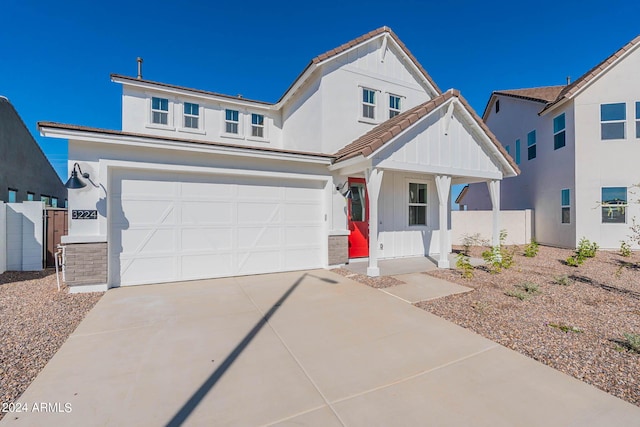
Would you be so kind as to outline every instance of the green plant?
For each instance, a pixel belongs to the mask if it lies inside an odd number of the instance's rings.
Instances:
[[[583,330],[574,326],[569,325],[552,323],[548,323],[548,326],[558,329],[566,333],[570,332],[579,333],[583,333]]]
[[[576,256],[584,258],[592,258],[596,256],[596,253],[599,247],[595,242],[588,241],[584,236],[579,242],[578,246],[576,250]]]
[[[621,241],[620,251],[620,255],[624,257],[627,257],[631,256],[631,247],[629,243],[625,241]]]
[[[532,238],[529,244],[526,245],[524,251],[524,255],[527,257],[535,257],[538,253],[539,249],[539,245],[536,240]]]
[[[566,259],[566,263],[568,266],[577,267],[583,263],[585,259],[581,258],[580,258],[574,255],[575,256],[571,256]]]
[[[555,283],[562,286],[569,286],[572,282],[570,278],[566,275],[562,275],[554,278],[554,283]]]
[[[541,293],[537,284],[530,282],[523,282],[524,283],[513,286],[517,289],[505,291],[505,295],[517,298],[522,301],[526,300],[533,296]]]
[[[625,341],[625,345],[631,350],[635,352],[640,353],[640,335],[631,333],[624,333]]]
[[[509,296],[514,297],[522,301],[529,299],[532,296],[525,292],[514,290],[509,290],[505,292],[505,295]]]
[[[470,248],[473,246],[482,246],[488,243],[481,237],[480,233],[476,233],[471,235],[463,235],[462,243],[463,251],[465,255],[469,256]]]
[[[540,294],[539,285],[536,284],[532,282],[523,282],[525,283],[515,285],[516,288],[519,288],[531,295],[533,295]]]
[[[473,277],[473,267],[470,262],[470,258],[463,253],[459,253],[456,258],[456,267],[461,270],[463,277],[469,279]]]
[[[493,246],[489,249],[483,252],[482,256],[486,263],[489,264],[491,273],[494,274],[498,273],[503,269],[507,269],[514,265],[513,257],[515,250],[507,250],[504,244],[507,236],[506,230],[501,230],[499,237],[500,241],[498,246]]]

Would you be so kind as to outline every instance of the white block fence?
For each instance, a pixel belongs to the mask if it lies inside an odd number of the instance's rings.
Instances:
[[[493,214],[492,211],[451,211],[451,233],[452,245],[462,245],[464,237],[479,234],[480,238],[491,243]],[[507,231],[507,237],[505,243],[508,245],[521,245],[529,243],[532,237],[535,237],[534,231],[533,210],[509,210],[500,212],[500,222],[499,229]]]
[[[42,270],[43,262],[43,203],[38,201],[18,203],[8,203],[0,202],[0,273],[8,270],[13,271],[37,271]]]

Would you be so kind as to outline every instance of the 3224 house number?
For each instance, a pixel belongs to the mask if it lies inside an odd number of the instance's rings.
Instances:
[[[97,210],[72,210],[72,219],[76,220],[89,219],[97,219]]]

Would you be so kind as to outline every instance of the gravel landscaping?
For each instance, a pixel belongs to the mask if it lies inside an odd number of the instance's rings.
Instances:
[[[405,283],[395,278],[390,276],[370,277],[366,275],[360,274],[355,273],[347,269],[343,268],[332,269],[331,271],[355,281],[369,286],[375,288],[380,289],[398,285]]]
[[[473,288],[471,292],[415,304],[424,309],[581,380],[640,407],[640,353],[632,350],[624,334],[640,334],[640,253],[634,253],[629,257],[622,257],[619,253],[599,251],[595,258],[588,258],[578,267],[567,266],[565,261],[574,251],[541,246],[536,257],[526,258],[520,248],[515,251],[513,267],[492,275],[485,266],[473,268],[473,278],[463,278],[460,270],[435,270],[427,274]],[[485,248],[474,247],[469,255],[477,258]]]
[[[103,293],[69,294],[64,286],[58,293],[55,270],[45,270],[38,272],[6,272],[0,275],[0,403],[11,403],[16,401],[74,330],[90,309],[95,305]],[[0,412],[0,419],[5,415]]]

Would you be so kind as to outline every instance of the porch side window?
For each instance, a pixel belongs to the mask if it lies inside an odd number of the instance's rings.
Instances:
[[[570,224],[570,189],[561,189],[561,223],[566,224]]]
[[[627,193],[627,187],[602,187],[602,194],[601,204],[602,214],[602,223],[626,223]]]
[[[423,183],[409,183],[409,226],[418,225],[426,225],[427,201],[427,185]]]

